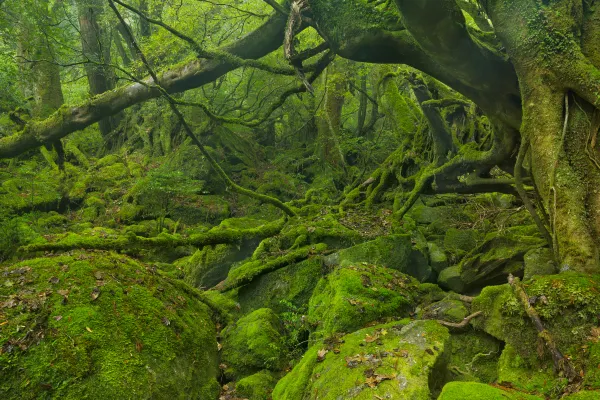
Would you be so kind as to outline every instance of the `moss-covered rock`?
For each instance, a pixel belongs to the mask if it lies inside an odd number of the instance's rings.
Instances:
[[[511,389],[502,389],[484,384],[473,382],[450,382],[444,386],[442,392],[438,398],[438,400],[519,400],[542,400],[542,398],[524,393]]]
[[[264,370],[257,373],[239,380],[235,386],[237,396],[240,396],[248,400],[270,400],[273,389],[277,383],[277,379],[271,371]]]
[[[325,264],[332,266],[340,265],[344,266],[361,263],[366,263],[373,264],[397,270],[407,274],[413,276],[422,282],[430,279],[432,274],[431,268],[429,265],[427,253],[418,249],[412,245],[412,240],[410,235],[405,234],[403,235],[393,235],[383,236],[371,241],[366,242],[349,248],[344,249],[325,258]]]
[[[420,319],[434,319],[443,320],[451,322],[461,322],[469,313],[463,302],[449,298],[444,299],[433,303],[426,306],[417,313]]]
[[[444,250],[434,242],[427,243],[428,248],[430,265],[434,271],[438,273],[438,274],[449,266],[449,261],[447,256]]]
[[[234,324],[228,326],[222,333],[222,346],[221,359],[225,366],[225,373],[228,377],[235,378],[246,376],[264,369],[273,370],[281,370],[287,363],[283,334],[283,326],[277,315],[271,310],[267,308],[259,309],[240,319]]]
[[[599,358],[594,345],[600,335],[595,332],[599,324],[600,306],[600,277],[595,275],[587,275],[572,273],[564,273],[557,275],[537,276],[532,280],[523,282],[523,286],[544,325],[562,352],[569,355],[576,371],[583,371],[584,384],[591,389],[600,388],[597,369]],[[543,347],[538,346],[539,341],[538,334],[510,286],[506,285],[486,287],[472,304],[473,311],[482,311],[485,315],[472,321],[474,326],[505,342],[508,346],[503,355],[503,361],[499,379],[510,380],[517,387],[527,387],[540,393],[553,394],[565,383],[548,373],[544,373],[545,377],[536,375],[528,378],[526,383],[520,376],[527,376],[525,371],[536,374],[541,370],[552,371],[552,362],[549,357],[541,357],[538,353]]]
[[[464,292],[466,286],[461,277],[461,270],[460,266],[453,266],[443,270],[438,277],[438,284],[443,288],[454,291],[458,293]]]
[[[448,330],[434,321],[415,321],[404,320],[363,329],[324,344],[320,343],[310,348],[298,365],[287,375],[279,381],[273,392],[273,400],[305,400],[370,399],[377,398],[428,400],[432,391],[436,393],[436,371],[444,366],[446,359],[444,355],[449,338]]]
[[[463,255],[472,250],[477,246],[477,241],[480,235],[476,230],[460,230],[455,228],[451,228],[446,231],[444,239],[444,248],[448,251],[459,256]]]
[[[100,399],[130,397],[141,398],[164,397],[177,398],[189,396],[206,399],[216,399],[219,393],[217,348],[215,327],[208,308],[190,288],[182,292],[180,286],[127,257],[107,252],[75,252],[65,255],[28,260],[4,269],[1,275],[0,295],[3,301],[0,305],[1,318],[5,321],[0,325],[0,367],[3,377],[0,381],[0,390],[6,399],[53,398],[78,399],[83,398]]]
[[[494,232],[486,236],[485,241],[470,252],[460,263],[461,279],[464,283],[466,290],[474,289],[505,282],[509,274],[522,276],[524,255],[531,250],[542,246],[545,242],[537,235],[537,231],[533,231],[528,227],[517,227],[502,233]]]
[[[322,261],[318,258],[313,258],[301,262],[292,264],[270,273],[259,277],[247,285],[239,289],[238,294],[238,299],[243,312],[249,312],[256,309],[264,307],[270,308],[279,313],[287,309],[281,302],[288,302],[297,307],[301,307],[307,305],[315,287],[319,281],[323,274]]]
[[[527,252],[524,257],[524,279],[529,279],[536,275],[552,275],[558,273],[558,269],[554,261],[554,258],[551,250],[547,248],[537,248]]]
[[[419,293],[419,286],[415,279],[398,271],[373,265],[360,263],[336,269],[329,275],[321,279],[314,291],[309,303],[309,321],[317,326],[315,335],[319,337],[326,337],[338,332],[350,332],[359,329],[372,322],[388,318],[401,318],[409,315],[414,309]]]
[[[482,331],[471,329],[461,332],[453,332],[450,341],[451,355],[448,364],[446,381],[475,381],[483,383],[492,383],[497,381],[498,375],[498,363],[502,349],[505,344]]]

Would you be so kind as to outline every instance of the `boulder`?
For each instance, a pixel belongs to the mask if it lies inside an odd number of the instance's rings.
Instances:
[[[267,308],[261,308],[241,318],[234,324],[229,325],[222,333],[222,343],[221,360],[224,366],[226,376],[233,378],[238,378],[250,375],[264,369],[271,370],[282,370],[287,361],[283,332],[283,326],[277,315],[271,310]]]
[[[529,279],[536,275],[552,275],[559,272],[557,267],[554,261],[554,257],[551,250],[547,248],[537,248],[527,252],[524,257],[524,279]]]
[[[437,400],[522,400],[543,400],[542,398],[513,390],[505,390],[485,384],[473,382],[451,382],[446,384]]]
[[[273,400],[333,400],[342,399],[371,400],[375,398],[398,399],[429,400],[431,394],[437,391],[435,378],[438,371],[445,363],[445,352],[450,336],[446,328],[433,321],[411,321],[407,319],[400,321],[363,329],[344,336],[340,339],[317,344],[310,348],[303,358],[289,374],[279,381],[273,392]]]
[[[449,261],[447,256],[444,250],[434,242],[427,243],[429,255],[430,264],[433,270],[438,273],[438,274],[449,266]]]
[[[326,337],[338,332],[351,332],[361,328],[369,323],[387,318],[407,317],[414,309],[419,293],[419,283],[413,278],[392,269],[380,267],[374,265],[362,263],[339,268],[320,280],[310,300],[308,313],[309,321],[317,327],[314,335],[321,337]]]
[[[240,380],[235,384],[236,393],[237,397],[241,397],[248,400],[270,400],[273,389],[277,383],[277,379],[273,372],[266,370],[264,370]]]
[[[0,311],[5,322],[0,327],[0,368],[2,375],[0,390],[4,399],[43,398],[76,398],[103,399],[128,397],[135,398],[191,398],[217,399],[221,388],[217,382],[218,366],[216,331],[209,309],[188,285],[163,277],[155,271],[123,255],[98,251],[91,252],[71,251],[68,255],[52,256],[24,261],[0,270]]]

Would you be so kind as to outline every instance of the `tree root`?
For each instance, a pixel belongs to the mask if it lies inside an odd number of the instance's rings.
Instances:
[[[573,382],[580,377],[575,371],[569,359],[564,356],[563,355],[558,348],[556,343],[548,330],[544,326],[539,315],[535,309],[531,304],[528,296],[520,284],[519,279],[510,274],[508,280],[509,283],[512,287],[515,295],[521,303],[524,308],[526,313],[532,322],[538,333],[539,337],[543,340],[551,355],[553,360],[555,372],[563,376],[568,379],[571,384]]]
[[[480,311],[478,311],[466,317],[459,323],[455,323],[442,320],[437,320],[437,322],[446,327],[456,329],[463,329],[468,326],[469,322],[474,318],[479,316],[483,313]]]
[[[245,239],[265,238],[277,235],[283,228],[288,219],[283,218],[274,222],[255,228],[238,230],[214,228],[206,233],[197,234],[186,238],[180,236],[163,233],[155,237],[147,238],[132,234],[112,239],[97,237],[74,235],[70,235],[63,239],[53,243],[47,243],[33,244],[21,247],[20,251],[26,253],[41,251],[65,251],[77,249],[111,250],[133,252],[140,249],[163,248],[174,248],[180,246],[193,246],[200,247],[211,245],[230,243],[237,243]]]

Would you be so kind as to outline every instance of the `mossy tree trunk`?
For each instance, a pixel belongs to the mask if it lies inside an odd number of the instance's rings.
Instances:
[[[110,45],[111,41],[106,29],[104,28],[102,19],[104,11],[104,5],[102,1],[98,0],[78,0],[77,2],[82,49],[84,57],[90,61],[85,66],[91,96],[99,95],[115,88],[114,73],[109,65],[111,62]],[[120,119],[119,114],[102,119],[98,122],[101,134],[107,142],[107,147],[112,148],[112,142],[108,136],[117,125]]]
[[[345,95],[347,84],[347,80],[345,76],[332,65],[328,69],[325,78],[327,84],[325,88],[325,96],[323,108],[317,118],[318,138],[319,145],[318,150],[321,160],[335,168],[345,168],[345,161],[344,156],[339,146],[339,138],[342,121],[342,113],[345,100]]]
[[[599,11],[585,6],[586,2],[567,0],[545,2],[534,0],[517,0],[509,2],[497,0],[487,2],[487,9],[499,37],[509,53],[519,78],[523,103],[522,140],[530,145],[532,175],[549,218],[548,224],[555,252],[563,269],[597,273],[599,267],[600,223],[600,164],[600,153],[596,142],[600,121],[598,117],[600,76],[600,60],[597,42],[600,26],[598,22]]]

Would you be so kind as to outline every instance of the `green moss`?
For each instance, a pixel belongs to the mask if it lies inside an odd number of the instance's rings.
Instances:
[[[283,327],[277,315],[270,309],[264,308],[255,311],[239,320],[234,324],[229,326],[222,332],[223,346],[221,353],[221,361],[226,365],[225,372],[227,376],[234,378],[248,375],[263,369],[276,370],[283,369],[287,361],[283,339]]]
[[[131,259],[111,253],[100,252],[88,253],[76,251],[69,255],[28,260],[3,270],[0,294],[5,301],[1,310],[6,321],[0,328],[0,370],[4,371],[0,387],[6,399],[49,398],[78,399],[84,397],[94,399],[119,398],[125,393],[136,398],[191,396],[215,400],[218,396],[216,332],[208,308],[195,297],[180,291],[170,283]],[[27,329],[28,334],[23,336],[22,329]]]
[[[568,400],[595,400],[599,398],[600,398],[600,391],[582,391],[577,393],[565,396],[563,399]]]
[[[569,356],[577,371],[584,370],[584,374],[589,374],[589,378],[585,378],[590,388],[598,388],[599,383],[595,372],[598,360],[594,346],[590,346],[589,340],[594,336],[592,329],[598,326],[598,316],[600,312],[600,280],[600,276],[571,273],[564,273],[559,275],[539,276],[532,280],[523,282],[524,288],[547,329],[561,351]],[[510,350],[505,357],[506,371],[504,375],[516,380],[510,374],[511,369],[519,368],[536,371],[543,369],[550,371],[553,366],[549,357],[540,358],[538,352],[538,334],[509,285],[485,288],[472,304],[473,311],[483,311],[485,317],[476,319],[471,323],[508,344]],[[555,380],[544,385],[540,384],[540,392],[550,392],[561,386],[562,382]],[[515,385],[527,383],[517,380]]]
[[[475,381],[483,383],[489,383],[496,382],[498,375],[498,360],[500,356],[503,345],[503,343],[489,335],[480,331],[470,329],[463,332],[454,332],[451,336],[451,356],[448,365],[447,373],[448,373],[447,381]]]
[[[449,228],[446,232],[444,239],[444,248],[448,251],[453,253],[459,255],[465,254],[471,250],[476,247],[479,234],[477,231],[471,230],[461,230],[453,228]]]
[[[256,309],[264,307],[270,308],[277,312],[281,312],[286,311],[286,307],[282,303],[282,301],[288,302],[297,307],[305,306],[309,301],[314,289],[322,276],[323,272],[323,268],[321,260],[317,257],[292,264],[270,273],[257,278],[247,285],[241,288],[238,292],[238,298],[243,312],[249,312]]]
[[[442,392],[438,398],[438,400],[520,400],[542,400],[542,398],[523,393],[509,389],[504,390],[484,384],[472,382],[451,382],[444,386]]]
[[[277,380],[271,371],[261,371],[260,372],[242,379],[236,383],[236,394],[250,400],[271,400],[271,393],[277,382]]]
[[[557,378],[551,365],[544,365],[537,360],[529,359],[525,359],[518,354],[512,345],[508,344],[505,347],[499,360],[498,369],[498,381],[524,391],[551,396],[557,396],[562,392],[567,384],[566,380]]]
[[[371,322],[393,317],[396,318],[406,316],[414,309],[416,301],[418,283],[412,278],[397,271],[372,265],[358,264],[337,269],[327,276],[321,279],[314,291],[309,303],[309,321],[317,326],[315,335],[319,337],[326,337],[338,332],[351,332],[362,327]]]
[[[446,328],[433,321],[413,321],[404,320],[363,329],[335,340],[317,344],[310,348],[298,365],[287,375],[279,381],[273,392],[273,400],[295,400],[312,399],[328,400],[345,399],[372,399],[377,397],[422,400],[428,400],[430,396],[430,388],[435,388],[438,369],[445,364],[445,351],[450,336]],[[378,376],[386,376],[379,383],[369,387],[368,382],[369,376],[376,380]],[[319,350],[323,356],[318,356]]]

